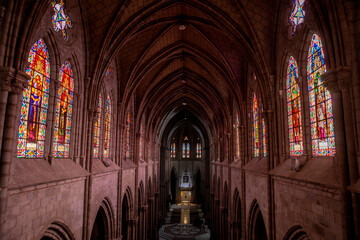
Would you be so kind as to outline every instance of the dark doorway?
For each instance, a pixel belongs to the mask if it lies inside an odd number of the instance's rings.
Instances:
[[[108,239],[107,237],[108,235],[105,226],[106,226],[105,222],[104,213],[102,209],[103,208],[100,208],[97,214],[93,227],[91,236],[91,240],[103,240]]]
[[[171,196],[172,194],[171,199],[171,203],[174,204],[176,203],[176,193],[177,179],[174,169],[172,169],[171,174]]]
[[[241,204],[239,194],[236,190],[235,197],[235,208],[236,220],[234,223],[234,239],[236,240],[240,240],[242,236],[242,229],[241,208]]]
[[[267,237],[266,230],[263,218],[261,212],[259,212],[259,213],[256,220],[255,227],[255,233],[254,231],[255,238],[253,239],[258,240],[267,240]]]
[[[129,236],[128,231],[129,233],[129,206],[128,201],[126,195],[125,195],[122,202],[122,229],[121,227],[122,238],[123,240],[127,240]]]

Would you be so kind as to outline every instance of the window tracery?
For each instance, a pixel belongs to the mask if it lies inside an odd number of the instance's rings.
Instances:
[[[98,100],[97,116],[97,119],[95,123],[94,134],[94,158],[99,158],[100,144],[100,135],[102,111],[102,96],[100,92]]]
[[[53,152],[55,157],[69,157],[69,149],[70,143],[71,129],[73,102],[74,80],[73,76],[73,72],[69,60],[66,60],[62,66],[60,70],[59,76],[60,86],[58,90],[56,102],[55,117],[55,124],[53,144]]]
[[[254,157],[259,157],[260,148],[259,145],[259,128],[258,109],[258,101],[256,95],[256,93],[254,93],[253,100],[252,113],[253,111],[253,143]]]
[[[335,138],[332,105],[332,101],[330,93],[324,85],[321,75],[326,72],[326,66],[324,60],[324,54],[321,40],[318,35],[314,34],[312,38],[308,54],[308,59],[307,70],[309,97],[310,109],[311,131],[312,147],[314,156],[333,156],[335,153]]]
[[[30,78],[28,87],[23,91],[21,111],[17,150],[17,157],[36,158],[43,157],[47,111],[48,107],[50,76],[50,66],[49,55],[45,41],[41,38],[31,48],[28,59],[29,66],[25,72],[32,78]]]
[[[107,96],[107,98],[105,106],[105,128],[104,147],[104,156],[105,158],[109,158],[110,148],[110,137],[111,119],[111,103],[110,96]]]
[[[301,112],[302,111],[301,104],[301,100],[300,89],[297,81],[298,79],[298,70],[297,63],[293,57],[291,56],[289,60],[289,63],[287,71],[286,87],[287,89],[287,101],[288,123],[289,134],[290,152],[290,156],[299,156],[303,154],[303,134]]]

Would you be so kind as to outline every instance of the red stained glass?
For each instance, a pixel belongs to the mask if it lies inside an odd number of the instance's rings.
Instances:
[[[313,156],[333,156],[335,153],[335,144],[334,146],[335,139],[332,108],[332,101],[330,93],[323,84],[321,76],[326,70],[326,66],[324,60],[324,54],[320,37],[318,35],[314,34],[312,38],[310,48],[309,48],[307,69],[308,83],[310,108],[311,128]]]
[[[286,84],[287,90],[290,94],[287,95],[288,115],[289,138],[290,150],[290,156],[299,156],[303,154],[302,128],[301,109],[301,103],[300,90],[299,86],[297,82],[298,78],[298,70],[297,63],[293,57],[290,57],[287,72],[287,77]]]
[[[29,85],[27,89],[24,89],[22,102],[20,123],[19,128],[19,136],[18,152],[17,156],[29,158],[39,157],[43,157],[43,142],[45,138],[45,131],[48,102],[49,85],[50,69],[49,54],[45,43],[43,39],[39,39],[32,47],[30,51],[28,60],[29,66],[25,73],[30,75]]]

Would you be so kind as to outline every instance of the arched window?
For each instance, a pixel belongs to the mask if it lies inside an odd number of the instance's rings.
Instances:
[[[50,65],[47,47],[43,39],[41,38],[33,45],[30,51],[28,60],[29,66],[25,72],[32,78],[30,78],[28,87],[23,92],[20,121],[19,130],[17,151],[18,149],[17,157],[36,158],[43,157],[46,122],[49,94],[50,72]]]
[[[131,118],[130,112],[130,110],[127,115],[126,126],[126,158],[130,158],[130,131],[131,123],[130,116]]]
[[[253,113],[253,135],[254,153],[254,157],[259,157],[259,127],[258,110],[258,103],[256,95],[256,93],[254,93],[253,100],[253,105],[252,109]]]
[[[266,157],[267,155],[267,140],[266,129],[265,120],[266,119],[262,118],[262,140],[263,152],[263,156]]]
[[[171,145],[171,157],[174,158],[176,157],[176,145],[177,144],[173,143]]]
[[[289,20],[293,27],[292,30],[292,34],[294,34],[296,30],[296,26],[304,22],[305,12],[303,9],[305,1],[306,0],[293,0],[294,2],[293,9],[290,14]]]
[[[188,158],[190,158],[190,145],[191,144],[187,143],[187,147],[186,156]]]
[[[110,136],[111,118],[111,101],[109,96],[108,95],[105,107],[105,130],[104,147],[104,156],[105,158],[109,158],[110,142]]]
[[[290,154],[292,156],[299,156],[303,154],[303,134],[301,112],[301,103],[300,90],[299,86],[297,82],[298,78],[298,70],[297,63],[293,57],[291,56],[289,60],[289,63],[287,71],[286,87],[287,89],[287,100],[288,122],[289,132]]]
[[[324,62],[324,55],[321,40],[318,35],[314,34],[312,38],[310,48],[309,48],[307,69],[308,79],[309,98],[310,108],[311,129],[312,147],[314,156],[333,156],[335,153],[335,140],[332,105],[332,101],[330,93],[324,85],[321,76],[326,70],[326,66]]]
[[[182,148],[182,158],[186,158],[186,145],[187,144],[183,143]]]
[[[55,114],[55,124],[53,144],[53,153],[55,157],[69,157],[70,133],[71,133],[72,109],[73,99],[74,83],[73,72],[69,60],[66,60],[62,66],[60,70],[59,76],[60,86],[57,93],[56,105]]]
[[[102,106],[102,97],[100,92],[98,100],[97,116],[97,119],[95,123],[94,134],[94,158],[98,158],[99,157],[100,141],[100,134],[101,124]]]
[[[236,151],[236,157],[240,157],[240,126],[239,115],[237,112],[236,117],[235,132],[236,136],[235,134],[236,141],[235,139],[236,149],[235,147]]]
[[[201,143],[197,143],[196,148],[196,156],[197,158],[201,158],[201,152],[202,154],[201,149]]]

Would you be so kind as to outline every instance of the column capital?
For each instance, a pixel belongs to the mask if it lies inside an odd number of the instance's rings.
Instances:
[[[17,94],[21,94],[28,85],[28,81],[31,77],[29,75],[19,70],[9,67],[0,67],[0,89],[2,89],[13,92]]]

